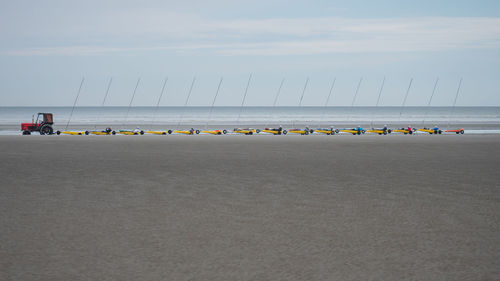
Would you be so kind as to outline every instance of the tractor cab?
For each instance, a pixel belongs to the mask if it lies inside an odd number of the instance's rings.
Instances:
[[[29,135],[33,132],[38,132],[42,135],[50,135],[54,133],[52,125],[54,124],[53,119],[53,114],[51,113],[38,113],[37,115],[36,122],[34,117],[33,115],[32,122],[30,123],[21,123],[21,129],[23,133],[23,135]]]
[[[42,116],[42,123],[44,124],[48,124],[52,125],[53,123],[53,114],[51,113],[38,113],[37,120]]]

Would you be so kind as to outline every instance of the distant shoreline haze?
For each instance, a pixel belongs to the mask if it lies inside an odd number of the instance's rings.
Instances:
[[[173,123],[181,122],[205,124],[232,124],[238,119],[243,124],[268,124],[302,122],[314,124],[318,123],[355,121],[366,122],[378,121],[419,123],[426,122],[454,122],[477,123],[500,123],[500,107],[496,106],[489,107],[483,106],[466,107],[466,106],[449,107],[381,106],[377,107],[371,106],[327,106],[305,106],[301,107],[285,106],[272,107],[268,106],[214,106],[211,110],[211,106],[161,106],[157,108],[153,106],[132,106],[129,111],[128,106],[78,106],[74,108],[70,124],[121,124],[125,121],[130,124]],[[20,107],[0,107],[0,123],[12,125],[31,120],[32,115],[41,112],[53,113],[55,122],[59,124],[67,122],[72,110],[72,106],[38,107],[34,106]]]

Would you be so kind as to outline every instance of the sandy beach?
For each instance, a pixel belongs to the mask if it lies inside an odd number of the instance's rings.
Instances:
[[[0,136],[0,212],[0,280],[500,280],[500,135],[334,136],[152,136]]]

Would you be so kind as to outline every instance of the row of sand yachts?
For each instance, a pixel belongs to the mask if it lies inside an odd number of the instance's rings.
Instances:
[[[460,134],[464,134],[465,130],[463,128],[457,129],[451,129],[443,130],[436,126],[431,128],[424,127],[422,128],[414,128],[410,126],[404,128],[391,129],[386,126],[382,128],[377,128],[365,129],[360,126],[352,128],[322,128],[312,129],[308,127],[300,128],[284,129],[281,126],[277,128],[266,128],[262,129],[250,128],[235,128],[231,131],[224,129],[210,129],[201,130],[192,128],[180,130],[142,130],[138,128],[131,130],[114,130],[109,127],[103,130],[83,131],[56,131],[57,135],[65,134],[72,135],[114,135],[118,134],[127,135],[142,135],[146,134],[159,135],[169,135],[173,134],[194,135],[203,134],[218,135],[235,134],[248,135],[261,134],[282,135],[293,134],[304,135],[321,134],[325,135],[346,134],[356,135],[371,134],[385,135],[392,134],[399,134],[410,135],[418,133],[424,133],[434,135],[446,133]]]

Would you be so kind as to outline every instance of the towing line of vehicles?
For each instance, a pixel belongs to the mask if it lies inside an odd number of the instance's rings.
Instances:
[[[261,133],[275,135],[286,135],[287,133],[303,135],[316,134],[333,135],[342,133],[344,134],[361,135],[366,133],[371,134],[385,135],[393,133],[402,134],[413,134],[417,132],[432,134],[452,133],[459,134],[464,134],[465,130],[463,128],[457,129],[441,130],[436,126],[432,128],[410,128],[412,127],[393,129],[389,129],[386,125],[382,128],[373,128],[366,130],[359,126],[355,128],[344,128],[340,129],[332,128],[323,128],[311,129],[307,127],[301,128],[284,129],[280,126],[279,128],[266,128],[262,130],[254,128],[234,128],[232,134],[252,135]],[[118,134],[127,135],[138,135],[151,134],[158,135],[183,134],[188,135],[201,134],[224,135],[230,133],[226,130],[199,130],[194,128],[182,130],[142,130],[138,129],[132,130],[121,130],[115,131],[108,127],[104,130],[80,131],[71,131],[67,130],[59,131],[54,131],[53,113],[38,113],[36,120],[33,118],[32,123],[21,123],[21,130],[23,135],[29,135],[34,132],[38,132],[41,135],[63,134],[72,135],[114,135]]]

